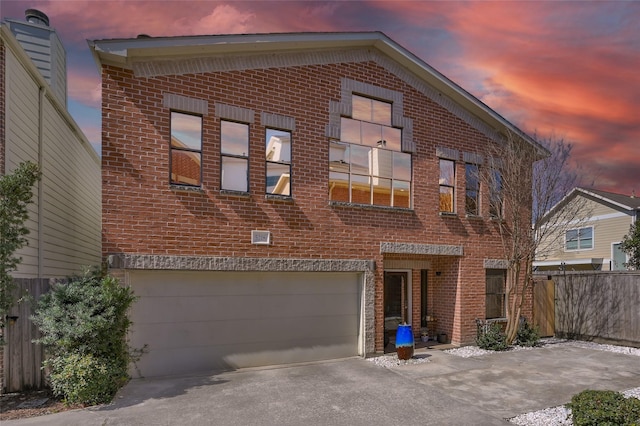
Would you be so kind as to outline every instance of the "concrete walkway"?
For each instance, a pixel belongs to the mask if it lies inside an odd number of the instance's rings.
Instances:
[[[498,353],[471,358],[462,358],[434,349],[416,350],[416,356],[428,358],[430,362],[387,369],[358,358],[291,366],[248,369],[205,376],[178,377],[157,379],[135,379],[125,386],[111,405],[50,415],[36,418],[3,422],[2,426],[24,425],[342,425],[406,424],[411,425],[508,425],[504,419],[523,413],[566,403],[576,393],[587,388],[621,390],[640,387],[640,357],[569,346],[550,345],[532,350]]]

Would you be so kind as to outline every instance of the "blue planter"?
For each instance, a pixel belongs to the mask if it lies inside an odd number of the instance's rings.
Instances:
[[[398,358],[402,360],[406,360],[411,358],[414,353],[414,339],[412,330],[410,325],[405,324],[398,326],[396,336],[396,347]]]

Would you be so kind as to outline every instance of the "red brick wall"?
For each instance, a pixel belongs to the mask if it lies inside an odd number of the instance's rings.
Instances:
[[[376,323],[382,321],[382,259],[379,242],[463,245],[464,257],[433,257],[434,270],[429,272],[430,285],[438,304],[433,309],[439,320],[438,329],[449,334],[454,342],[467,342],[475,336],[474,317],[484,317],[484,258],[502,258],[496,223],[488,219],[486,197],[481,195],[485,217],[469,219],[464,216],[464,162],[456,162],[456,216],[439,216],[439,170],[436,145],[471,152],[481,152],[484,144],[491,143],[485,136],[373,62],[292,67],[279,69],[252,70],[136,79],[130,71],[108,66],[103,69],[103,109],[102,158],[103,176],[103,253],[121,253],[223,256],[364,259],[376,259]],[[413,211],[328,205],[328,141],[324,129],[329,120],[329,101],[340,100],[341,77],[348,78],[404,93],[404,116],[411,118],[417,150],[413,157]],[[203,118],[203,192],[176,191],[169,188],[169,110],[161,105],[164,91],[209,101],[209,113]],[[250,126],[250,197],[243,197],[220,193],[220,120],[213,114],[214,102],[255,110],[255,123]],[[295,117],[296,129],[292,133],[292,202],[265,198],[264,126],[260,121],[261,111]],[[258,246],[250,244],[251,229],[271,230],[272,245]]]
[[[2,76],[0,79],[0,176],[5,174],[5,122],[6,112],[5,99],[6,95],[5,88],[6,64],[5,55],[5,48],[4,41],[0,40],[0,68]],[[1,347],[0,348],[0,354],[2,354]],[[1,356],[0,356],[0,363],[2,358]]]

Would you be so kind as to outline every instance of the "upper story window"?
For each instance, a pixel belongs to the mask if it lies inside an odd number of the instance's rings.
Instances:
[[[248,192],[249,141],[249,125],[244,123],[221,120],[221,189],[242,192]]]
[[[411,178],[411,154],[401,151],[402,130],[391,126],[391,103],[356,95],[352,95],[352,118],[342,117],[340,123],[340,141],[331,141],[329,171],[330,176],[329,191],[331,200],[355,203],[410,208]]]
[[[291,196],[291,132],[272,129],[266,129],[266,149],[265,153],[266,163],[266,193],[276,195]]]
[[[489,212],[491,217],[495,218],[499,218],[503,216],[504,212],[503,193],[503,189],[502,176],[500,170],[492,169],[489,181]]]
[[[565,240],[565,249],[568,251],[574,250],[589,249],[593,249],[593,227],[586,227],[584,228],[574,229],[566,231]]]
[[[478,165],[466,163],[465,168],[465,185],[466,189],[465,194],[465,208],[466,214],[477,216],[480,214],[479,209],[479,195],[480,191],[479,170]]]
[[[440,173],[439,182],[439,207],[441,212],[454,213],[455,166],[455,162],[453,160],[443,159],[439,159],[439,166]]]
[[[202,180],[202,117],[198,115],[186,114],[181,112],[171,111],[170,174],[170,183],[173,184],[189,186],[201,186]]]

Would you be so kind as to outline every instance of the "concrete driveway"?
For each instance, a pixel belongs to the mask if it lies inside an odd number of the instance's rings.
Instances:
[[[335,425],[419,424],[424,425],[489,425],[508,424],[504,419],[523,413],[566,403],[576,393],[586,388],[621,390],[640,387],[640,357],[575,347],[551,345],[528,351],[498,353],[465,359],[434,349],[416,350],[416,356],[429,359],[428,363],[384,368],[362,359],[356,358],[294,366],[248,369],[205,376],[198,376],[132,380],[120,393],[112,405],[56,414],[37,418],[3,422],[3,426],[20,425]]]

